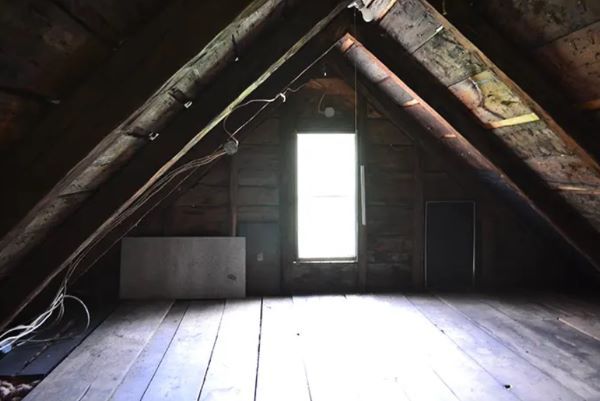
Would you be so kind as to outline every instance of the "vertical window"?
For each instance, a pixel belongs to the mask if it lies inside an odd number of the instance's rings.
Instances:
[[[297,241],[298,259],[305,260],[355,259],[357,255],[357,196],[356,135],[344,133],[298,133],[297,138]]]

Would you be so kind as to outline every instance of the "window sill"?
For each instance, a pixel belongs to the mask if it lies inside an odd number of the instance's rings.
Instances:
[[[291,263],[296,264],[348,264],[357,263],[357,259],[328,259],[322,260],[302,259],[298,259],[300,260],[295,260]]]

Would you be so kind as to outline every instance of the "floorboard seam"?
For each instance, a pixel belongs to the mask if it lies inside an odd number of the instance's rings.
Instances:
[[[600,338],[573,324],[566,320],[562,316],[557,319],[561,324],[562,322],[564,326],[569,328],[570,329],[582,334],[596,341],[600,342]]]
[[[257,356],[256,361],[255,384],[254,391],[254,395],[253,399],[256,401],[259,370],[260,364],[261,339],[262,335],[263,307],[264,309],[264,297],[261,297],[260,304],[259,330],[258,339]]]
[[[529,365],[567,390],[579,397],[586,398],[572,388],[563,384],[561,380],[555,378],[553,374],[549,372],[544,368],[533,362],[521,356],[521,351],[508,344],[502,339],[494,334],[492,330],[490,330],[485,326],[472,318],[467,314],[456,307],[442,297],[436,294],[435,296],[442,302],[458,313],[463,316],[475,326],[512,352]],[[506,314],[502,312],[485,302],[483,302],[487,305],[496,310],[500,313],[506,315]],[[512,320],[516,323],[522,325],[522,324],[508,316]]]
[[[514,353],[518,355],[520,354],[520,351],[514,348],[510,345],[494,334],[492,330],[490,330],[485,326],[469,316],[469,315],[459,309],[453,305],[448,301],[442,297],[436,294],[435,296],[443,303],[464,317],[483,332],[487,334],[501,344],[506,348],[510,350]],[[540,368],[530,363],[533,366],[541,370]]]
[[[305,358],[304,347],[300,346],[299,349],[302,350],[302,362],[305,378],[309,399],[309,401],[313,401],[312,395],[306,362]],[[297,337],[300,332],[300,321],[297,317],[295,306],[294,296],[291,297],[293,314],[296,329]],[[298,342],[303,341],[299,338],[296,338]]]
[[[204,375],[202,383],[197,399],[199,401],[203,391],[210,367],[214,352],[216,346],[220,331],[221,326],[223,319],[224,314],[227,303],[227,299],[223,302],[223,306],[222,311],[217,329],[217,332],[215,336],[215,339],[212,346],[210,355]]]
[[[190,306],[188,301],[184,312],[181,317],[173,334],[173,335],[169,341],[169,343],[162,355],[152,374],[152,375],[145,388],[139,401],[143,400],[149,388],[167,353],[178,331],[180,326],[186,315],[188,311]],[[121,384],[127,375],[125,375],[119,385]],[[138,356],[138,357],[143,353],[143,349]],[[165,317],[167,316],[171,309],[170,309]],[[175,303],[173,303],[172,307],[175,306]],[[115,387],[115,391],[116,390],[119,386]],[[160,323],[158,327],[160,328]],[[150,338],[149,343],[152,338]]]
[[[504,383],[485,367],[480,364],[478,360],[470,355],[457,343],[440,328],[409,298],[405,296],[407,300],[419,314],[425,318],[434,329],[441,332],[451,343],[455,345],[458,350],[466,357],[472,361],[478,366],[486,373],[500,386],[499,390],[503,388],[506,389],[506,385],[511,383]],[[522,398],[517,395],[513,392],[509,393],[517,399],[523,401]],[[433,367],[432,368],[435,374],[439,376]],[[448,386],[452,392],[454,395],[454,391]],[[441,377],[439,378],[447,385]]]

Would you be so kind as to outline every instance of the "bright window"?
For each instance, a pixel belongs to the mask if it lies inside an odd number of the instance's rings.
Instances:
[[[355,259],[357,255],[357,196],[356,135],[344,133],[298,133],[297,138],[297,244],[299,260]]]

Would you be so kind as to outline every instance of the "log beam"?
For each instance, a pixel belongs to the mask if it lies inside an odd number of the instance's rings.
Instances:
[[[598,240],[596,232],[558,199],[543,185],[511,158],[499,157],[502,153],[501,149],[485,141],[486,135],[485,129],[479,125],[453,100],[444,96],[445,92],[438,90],[430,92],[427,100],[417,94],[417,89],[425,89],[423,84],[416,85],[415,90],[404,82],[396,72],[409,69],[414,73],[422,68],[408,64],[405,59],[395,63],[392,58],[386,58],[387,65],[352,36],[348,35],[337,46],[346,59],[356,67],[367,84],[366,88],[383,108],[390,119],[404,130],[408,136],[425,147],[450,149],[456,155],[460,156],[460,162],[453,162],[460,170],[465,171],[465,164],[482,179],[493,186],[502,193],[514,199],[516,204],[524,205],[558,233],[585,258],[597,267],[600,262],[600,253],[596,245]],[[435,109],[429,102],[433,96],[437,96]],[[421,76],[424,81],[431,82],[431,77]],[[391,69],[402,63],[402,69]]]
[[[180,160],[230,112],[265,83],[269,83],[271,91],[276,82],[289,82],[306,71],[314,60],[331,48],[331,44],[341,36],[349,20],[343,12],[347,3],[329,0],[315,4],[304,3],[298,11],[278,24],[278,28],[264,32],[249,48],[248,52],[251,56],[230,65],[219,75],[214,84],[209,86],[193,100],[191,107],[178,114],[151,145],[146,147],[111,179],[107,182],[71,216],[19,266],[19,273],[8,278],[0,284],[0,315],[4,317],[0,329],[4,327],[17,316],[20,311],[71,264],[87,248],[106,240],[105,236],[115,220],[162,176]],[[256,94],[271,97],[277,91]],[[101,247],[107,250],[113,243],[107,243]]]
[[[0,278],[68,215],[80,205],[84,198],[66,202],[73,192],[93,191],[123,165],[141,148],[148,144],[146,139],[152,132],[159,132],[174,115],[236,57],[241,57],[252,39],[275,23],[286,12],[292,10],[298,2],[278,0],[229,0],[225,2],[192,2],[176,0],[123,45],[78,88],[54,107],[52,112],[34,129],[29,138],[14,154],[0,161],[0,178],[7,196],[2,197],[0,211]]]

